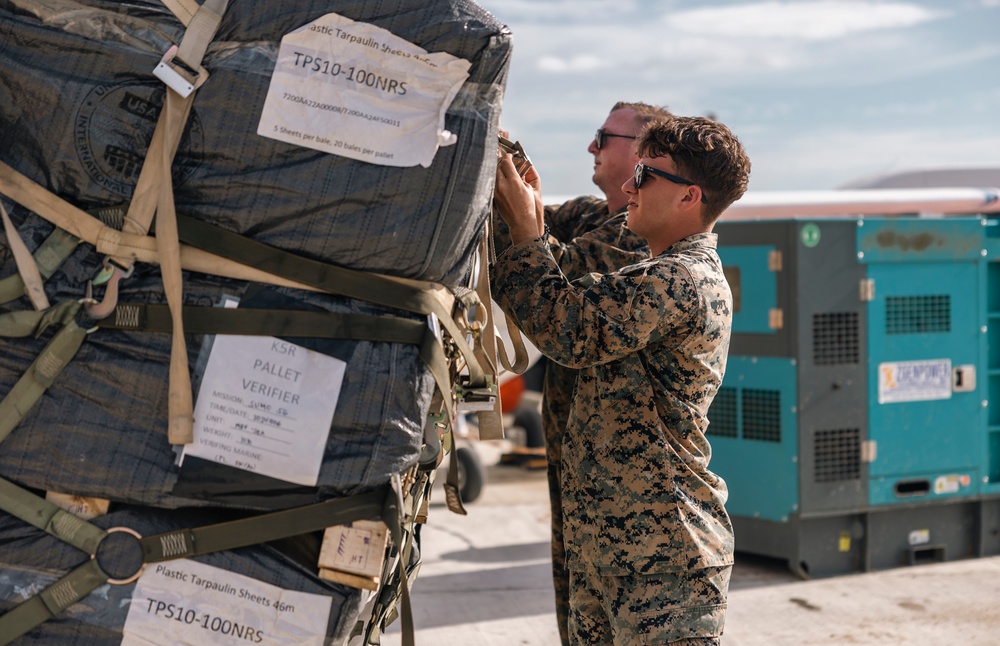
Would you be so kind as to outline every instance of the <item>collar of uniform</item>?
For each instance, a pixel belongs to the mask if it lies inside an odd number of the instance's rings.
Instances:
[[[680,240],[663,252],[663,254],[673,254],[698,248],[707,248],[716,249],[718,235],[714,233],[699,233]]]

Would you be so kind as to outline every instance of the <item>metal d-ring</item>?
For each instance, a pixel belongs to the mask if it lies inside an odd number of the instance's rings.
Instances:
[[[135,573],[129,577],[124,579],[108,579],[107,583],[113,585],[127,585],[137,580],[141,576],[147,563],[143,562]],[[130,534],[140,542],[143,537],[136,531],[127,527],[119,526],[106,529],[105,532],[108,534],[119,532]],[[96,559],[96,552],[90,556],[92,560]]]

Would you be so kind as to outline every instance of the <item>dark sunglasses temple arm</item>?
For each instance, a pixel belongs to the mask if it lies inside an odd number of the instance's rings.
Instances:
[[[640,188],[645,182],[647,173],[661,177],[678,184],[690,186],[697,186],[701,191],[701,202],[707,204],[707,200],[704,190],[694,182],[673,174],[640,163],[636,165],[633,180],[636,189]]]

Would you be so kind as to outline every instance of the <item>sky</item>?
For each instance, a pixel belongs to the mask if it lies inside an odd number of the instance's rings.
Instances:
[[[500,123],[522,145],[540,172],[545,200],[598,192],[591,180],[593,165],[587,147],[616,100],[642,101],[663,106],[680,115],[713,115],[731,128],[745,145],[752,162],[750,191],[834,189],[864,177],[931,168],[1000,166],[1000,0],[476,0],[512,31],[513,49]]]

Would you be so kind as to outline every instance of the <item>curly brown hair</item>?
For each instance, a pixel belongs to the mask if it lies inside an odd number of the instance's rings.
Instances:
[[[704,212],[706,225],[714,223],[723,212],[746,192],[748,186],[751,163],[740,141],[723,123],[704,117],[676,117],[660,119],[648,123],[640,135],[638,143],[638,156],[651,158],[670,156],[676,165],[678,173],[701,187],[707,202]]]

